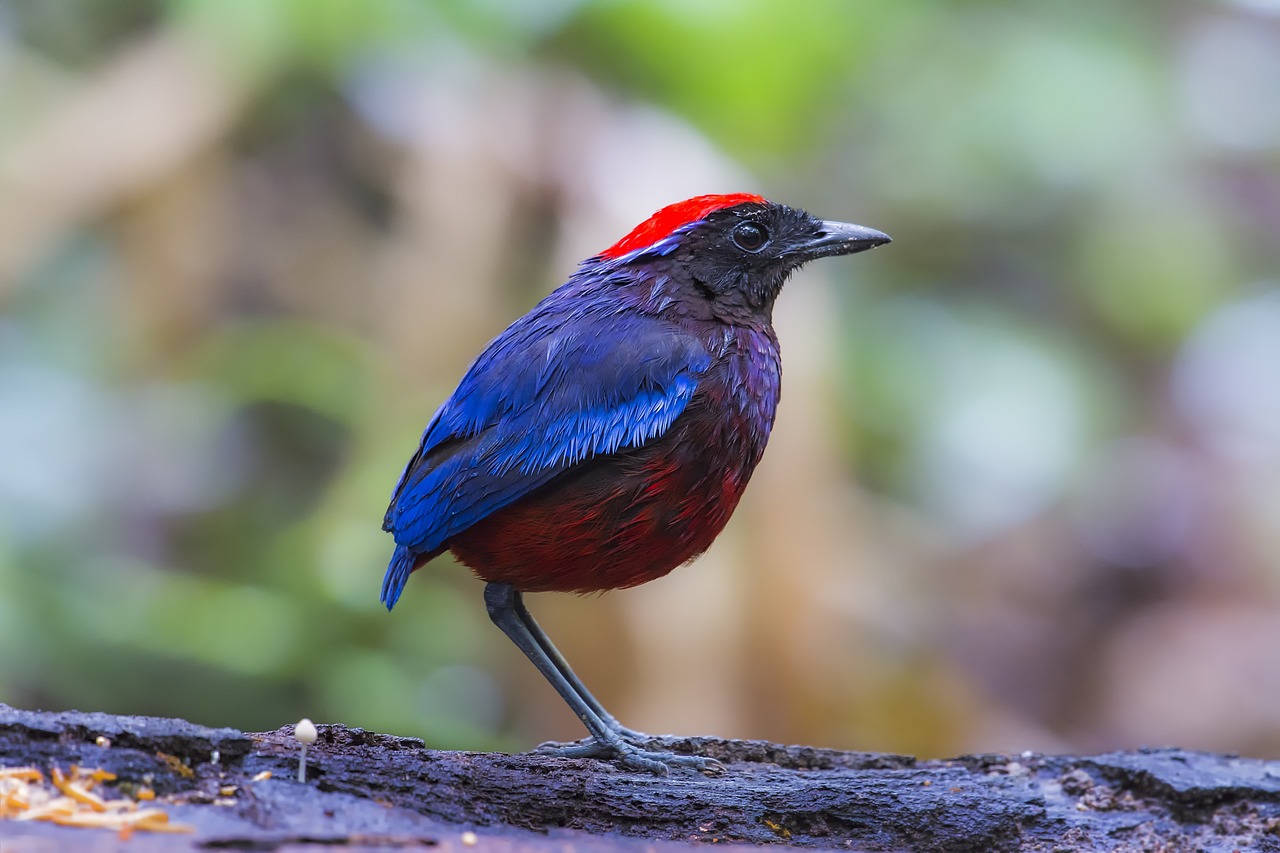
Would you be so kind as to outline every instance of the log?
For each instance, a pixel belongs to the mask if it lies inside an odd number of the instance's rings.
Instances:
[[[430,750],[418,739],[378,734],[339,725],[319,725],[319,739],[309,752],[307,781],[297,782],[299,745],[290,726],[262,734],[199,726],[182,720],[89,713],[24,711],[0,704],[0,767],[98,767],[116,774],[105,793],[122,797],[149,786],[172,820],[194,827],[190,835],[136,833],[125,842],[109,831],[0,819],[0,851],[67,851],[366,850],[434,848],[532,851],[673,850],[693,842],[877,851],[1280,851],[1280,762],[1170,749],[1152,749],[1087,756],[976,755],[940,760],[713,738],[655,738],[652,747],[713,756],[727,767],[719,776],[678,770],[664,777],[626,771],[597,760]]]

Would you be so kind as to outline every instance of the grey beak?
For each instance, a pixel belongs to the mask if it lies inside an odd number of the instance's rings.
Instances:
[[[823,220],[821,229],[815,237],[798,245],[795,251],[809,260],[829,256],[855,254],[892,241],[887,234],[874,229],[854,224]]]

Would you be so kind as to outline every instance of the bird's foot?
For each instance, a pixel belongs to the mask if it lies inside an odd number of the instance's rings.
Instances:
[[[594,758],[613,762],[623,768],[648,772],[658,775],[666,775],[672,767],[688,767],[704,773],[717,774],[725,771],[724,765],[712,758],[707,757],[646,750],[621,737],[605,742],[593,737],[571,744],[563,744],[552,742],[542,744],[534,751],[540,754],[572,758]],[[627,737],[635,737],[645,741],[649,740],[649,735],[625,729]]]

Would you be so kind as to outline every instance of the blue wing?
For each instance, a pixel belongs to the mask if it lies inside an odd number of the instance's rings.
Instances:
[[[384,519],[384,529],[393,533],[397,546],[383,583],[382,601],[390,610],[420,557],[440,552],[452,536],[543,485],[582,460],[641,445],[663,434],[686,407],[713,358],[699,340],[653,317],[615,312],[614,306],[597,306],[569,313],[542,304],[502,333],[475,361],[450,399],[441,406],[424,432],[419,449],[402,474]]]

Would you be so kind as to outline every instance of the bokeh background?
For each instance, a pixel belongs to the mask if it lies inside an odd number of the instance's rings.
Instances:
[[[598,597],[531,596],[531,607],[604,702],[635,728],[942,755],[974,750],[1090,750],[1166,743],[1280,757],[1280,1],[1027,3],[894,0],[523,1],[519,0],[0,0],[0,700],[20,706],[179,715],[210,724],[267,730],[304,716],[426,738],[432,747],[517,749],[582,735],[577,723],[484,614],[480,584],[445,558],[416,575],[392,616],[376,600],[390,544],[378,528],[388,495],[427,420],[483,344],[597,251],[663,204],[695,193],[746,190],[892,233],[892,247],[815,265],[790,283],[777,308],[787,382],[773,443],[731,527],[703,560],[645,588]]]

